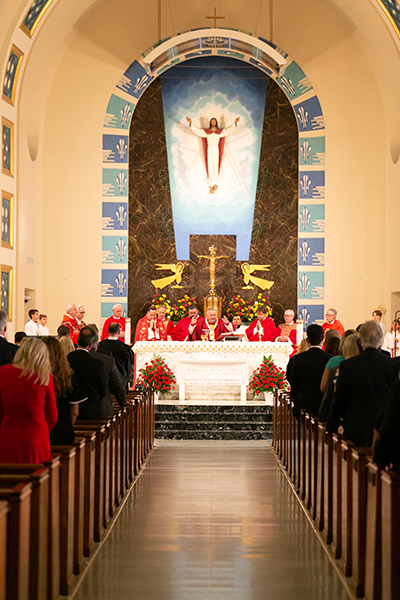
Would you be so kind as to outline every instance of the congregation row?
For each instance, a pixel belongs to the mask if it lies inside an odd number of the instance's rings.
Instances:
[[[74,442],[74,425],[76,420],[95,420],[113,416],[112,394],[121,408],[127,405],[128,386],[133,374],[133,351],[119,339],[119,324],[110,323],[108,335],[100,344],[97,325],[82,326],[76,339],[76,348],[68,334],[70,330],[64,325],[59,328],[64,335],[59,338],[48,336],[41,338],[34,336],[25,336],[19,346],[8,342],[5,338],[7,326],[7,314],[0,310],[0,463],[28,463],[41,464],[50,458],[50,445],[68,445]]]
[[[381,348],[383,339],[382,325],[376,320],[370,320],[357,328],[343,331],[342,336],[338,330],[325,331],[320,325],[312,324],[307,329],[307,338],[300,344],[296,354],[290,360],[287,367],[287,378],[290,385],[290,393],[294,406],[294,415],[299,418],[301,408],[326,423],[326,431],[343,433],[344,437],[359,447],[374,447],[374,461],[390,469],[400,470],[400,439],[398,433],[400,426],[400,358]]]

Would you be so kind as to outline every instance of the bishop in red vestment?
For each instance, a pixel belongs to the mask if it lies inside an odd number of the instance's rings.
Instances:
[[[118,336],[121,341],[125,341],[125,318],[122,317],[123,308],[121,304],[115,304],[112,310],[113,314],[105,320],[102,331],[101,340],[102,341],[108,338],[108,328],[111,323],[118,323],[120,326],[120,328]]]
[[[204,319],[203,329],[196,328],[192,336],[192,341],[197,341],[201,339],[201,335],[205,329],[206,331],[207,329],[209,341],[219,341],[223,339],[223,333],[230,333],[228,328],[229,322],[227,318],[221,319],[217,319],[217,310],[213,308],[209,308],[207,311],[206,319]]]
[[[246,331],[246,336],[249,342],[254,341],[271,341],[272,335],[276,329],[274,321],[266,315],[266,310],[264,306],[259,306],[257,310],[257,319],[250,324]]]
[[[80,329],[78,322],[76,318],[77,309],[76,305],[71,303],[66,308],[66,313],[62,319],[61,325],[67,326],[70,331],[70,336],[73,343],[77,345],[77,341]]]
[[[166,326],[162,320],[157,317],[157,311],[155,307],[151,306],[144,317],[137,322],[135,337],[135,342],[140,341],[167,341]]]

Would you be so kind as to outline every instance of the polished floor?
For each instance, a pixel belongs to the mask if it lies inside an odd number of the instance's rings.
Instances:
[[[173,600],[348,600],[347,593],[266,442],[163,441],[158,443],[113,529],[90,566],[75,595],[74,600],[104,599]]]

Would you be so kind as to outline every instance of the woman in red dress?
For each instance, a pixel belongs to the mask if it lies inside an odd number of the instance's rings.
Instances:
[[[50,371],[50,365],[47,347],[40,339],[33,337],[26,337],[16,355],[12,365],[5,365],[0,368],[0,463],[25,463],[38,464],[50,459],[50,447],[49,432],[57,420],[57,409],[53,381]]]

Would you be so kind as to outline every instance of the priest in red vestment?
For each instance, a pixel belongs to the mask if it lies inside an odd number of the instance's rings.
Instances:
[[[329,330],[332,329],[339,331],[341,337],[345,331],[343,326],[341,322],[337,318],[337,313],[336,309],[329,308],[326,313],[326,322],[322,326],[325,333]]]
[[[191,306],[188,311],[188,316],[183,318],[177,323],[172,331],[171,335],[172,341],[193,341],[193,335],[195,335],[195,339],[201,339],[201,332],[204,327],[205,318],[199,315],[198,306]]]
[[[135,342],[140,341],[167,341],[166,326],[157,316],[157,309],[152,304],[145,315],[146,316],[139,320],[136,327]]]
[[[197,328],[197,326],[192,335],[192,340],[197,341],[201,340],[201,336],[204,331],[207,331],[208,339],[210,341],[218,341],[222,340],[225,335],[222,334],[231,333],[226,325],[230,324],[227,318],[218,319],[217,314],[217,309],[213,308],[208,308],[206,316],[204,320],[203,329]]]
[[[118,323],[120,326],[120,328],[118,336],[121,341],[125,342],[125,319],[126,318],[122,317],[123,308],[121,304],[116,304],[113,306],[112,313],[113,313],[104,323],[102,331],[101,340],[102,341],[108,338],[108,328],[111,323]]]
[[[78,322],[76,318],[77,308],[75,304],[71,303],[66,307],[66,313],[62,319],[61,325],[67,326],[70,331],[70,337],[73,343],[77,345],[78,334],[79,336],[80,328]]]
[[[260,305],[257,309],[257,319],[250,324],[246,331],[246,336],[249,342],[254,341],[271,341],[272,335],[276,329],[275,324],[273,320],[267,316],[265,307]]]
[[[157,314],[159,319],[163,322],[166,329],[167,340],[169,335],[171,337],[171,333],[174,328],[174,325],[171,319],[167,319],[166,316],[166,309],[165,305],[159,305],[157,308]]]
[[[285,322],[282,324],[277,326],[271,337],[271,341],[284,342],[290,341],[295,348],[297,344],[297,340],[296,323],[294,322],[295,312],[291,309],[287,309],[284,314],[284,318]]]

